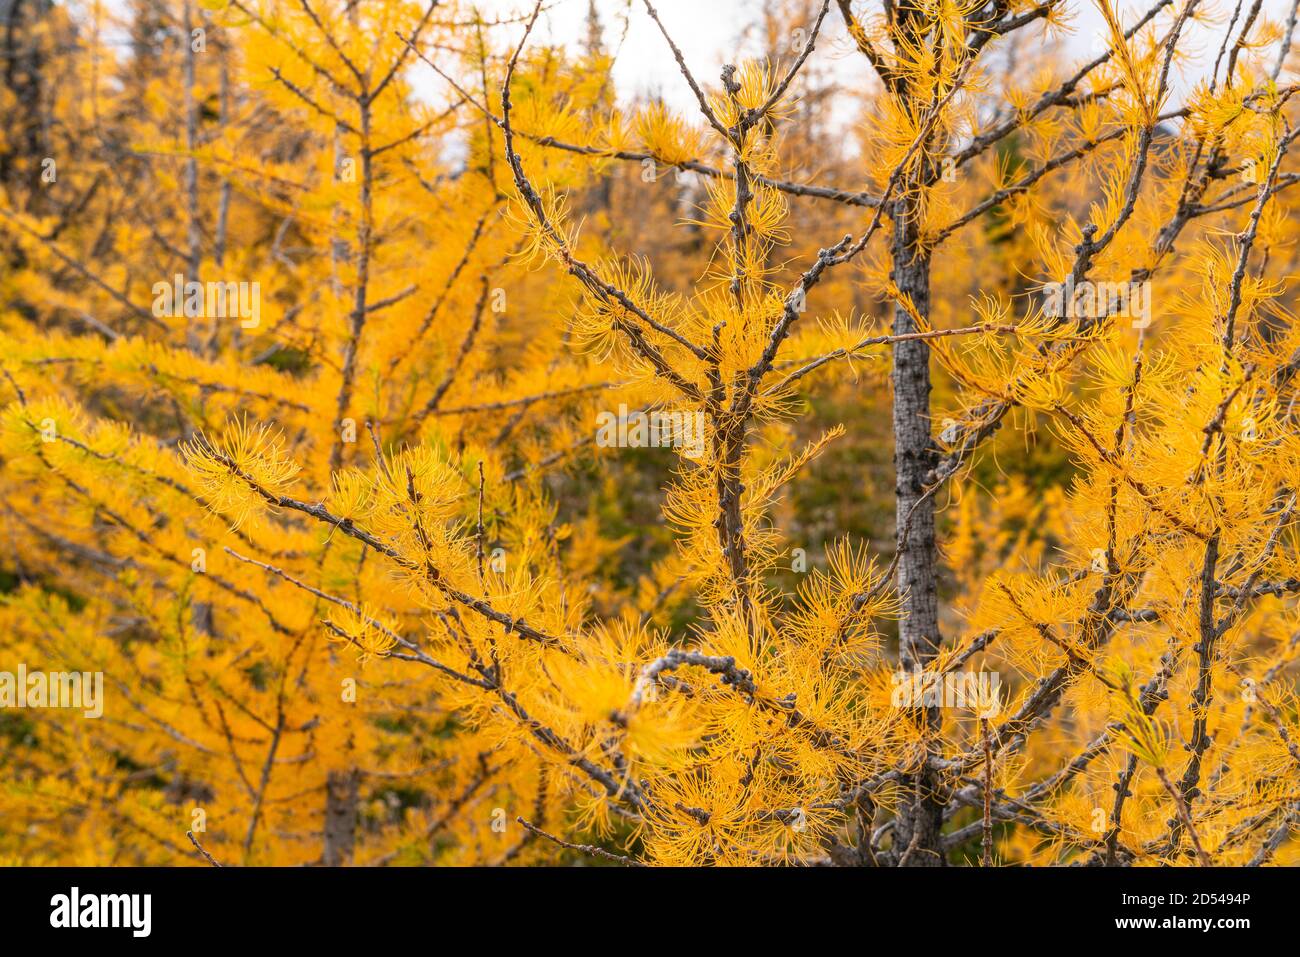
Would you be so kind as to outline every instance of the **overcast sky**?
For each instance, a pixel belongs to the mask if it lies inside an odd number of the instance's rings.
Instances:
[[[611,46],[619,41],[627,17],[627,29],[615,66],[615,77],[621,97],[657,92],[678,107],[691,109],[694,102],[657,27],[646,14],[641,0],[596,0]],[[758,0],[653,0],[662,22],[683,52],[689,66],[701,82],[715,83],[722,64],[735,61],[742,52],[742,27],[757,20]],[[541,41],[578,47],[584,37],[588,0],[550,0],[535,32]],[[832,42],[819,44],[815,55],[847,85],[863,82],[866,68],[859,56],[845,51],[846,33],[833,4],[823,33]],[[1211,66],[1233,4],[1228,0],[1203,0],[1201,8],[1219,13],[1220,25],[1217,33],[1196,29],[1189,32],[1179,49],[1189,55],[1188,75],[1198,76]],[[1078,62],[1107,48],[1095,0],[1069,0],[1069,9],[1076,14],[1067,48]],[[484,0],[482,8],[500,15],[530,10],[532,4],[523,0]],[[1150,7],[1151,0],[1120,0],[1121,19],[1127,26]],[[1264,0],[1263,15],[1282,22],[1289,5],[1288,0]]]

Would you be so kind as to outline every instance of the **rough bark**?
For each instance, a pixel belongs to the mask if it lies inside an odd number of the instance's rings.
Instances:
[[[336,867],[350,864],[353,857],[358,806],[358,782],[356,774],[351,771],[333,771],[328,775],[326,789],[326,806],[322,862],[325,866]]]
[[[937,462],[937,449],[931,438],[929,346],[920,340],[896,343],[893,354],[893,429],[895,446],[897,549],[897,585],[904,602],[899,634],[899,667],[908,672],[925,667],[940,647],[936,573],[937,562],[933,500],[924,497],[924,478]],[[926,767],[909,779],[896,828],[896,846],[903,864],[931,866],[944,864],[939,842],[945,801],[937,792],[934,773]],[[893,280],[902,295],[907,297],[919,315],[927,318],[930,304],[930,253],[919,244],[917,196],[909,190],[894,204]],[[906,308],[896,303],[892,331],[899,335],[918,331]],[[940,719],[937,708],[916,709],[916,720],[937,731]]]

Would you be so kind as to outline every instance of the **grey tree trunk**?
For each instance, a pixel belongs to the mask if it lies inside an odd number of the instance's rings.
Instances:
[[[352,862],[354,848],[358,806],[358,776],[352,771],[333,771],[328,775],[326,790],[326,806],[322,863],[329,867],[345,866]]]
[[[927,665],[940,647],[936,573],[937,559],[933,499],[923,499],[925,475],[937,464],[937,449],[931,438],[929,346],[922,340],[895,343],[892,366],[894,455],[896,473],[897,585],[904,601],[900,629],[900,668],[910,673]],[[944,865],[939,839],[944,801],[932,771],[923,767],[907,784],[896,827],[894,846],[902,864],[925,866]],[[923,318],[930,314],[930,255],[918,242],[918,214],[916,193],[905,189],[903,198],[894,203],[893,280]],[[897,335],[918,331],[907,310],[896,303],[892,330]],[[915,719],[936,732],[940,721],[938,708],[915,709]]]

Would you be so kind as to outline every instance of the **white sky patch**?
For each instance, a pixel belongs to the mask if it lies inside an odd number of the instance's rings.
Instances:
[[[657,26],[646,13],[643,0],[596,0],[607,48],[616,55],[613,73],[620,104],[658,96],[674,108],[698,120],[698,106]],[[760,53],[746,29],[761,21],[761,0],[654,0],[656,10],[697,80],[707,90],[716,88],[721,67]],[[1215,23],[1206,27],[1190,25],[1181,39],[1167,109],[1179,106],[1193,84],[1210,73],[1236,0],[1202,0],[1197,11],[1212,13]],[[867,90],[874,79],[863,57],[854,51],[834,2],[809,65],[845,92]],[[1065,0],[1070,16],[1069,32],[1062,41],[1062,76],[1103,52],[1109,44],[1094,0]],[[581,50],[586,33],[588,0],[548,0],[533,34],[532,42],[560,46],[575,53]],[[416,62],[407,74],[415,95],[435,104],[447,104],[454,96],[447,84],[425,65]],[[476,0],[485,19],[525,17],[532,11],[532,0]],[[1154,0],[1119,0],[1120,20],[1127,28],[1148,10]],[[1282,25],[1290,8],[1290,0],[1264,0],[1255,30],[1265,18]],[[846,133],[861,120],[854,104],[846,99],[832,112],[833,122],[844,124]],[[523,30],[522,22],[491,28],[501,49],[516,44]],[[988,52],[991,83],[996,86],[1003,43],[996,43]],[[125,55],[130,47],[126,37],[106,25],[104,38]],[[87,22],[94,0],[67,0],[68,6]],[[127,0],[103,0],[104,9],[118,15],[127,14]],[[1281,80],[1295,80],[1300,73],[1300,55],[1297,51]],[[1026,28],[1024,43],[1039,44],[1043,32],[1037,25]],[[1172,11],[1185,0],[1176,0],[1156,19],[1162,28],[1168,25]],[[879,16],[881,3],[855,4],[856,10]],[[1265,54],[1269,69],[1276,58],[1276,43]],[[1242,0],[1243,20],[1251,0]],[[1241,27],[1240,19],[1233,29],[1234,40]],[[490,99],[499,106],[499,93]]]
[[[642,0],[596,0],[608,47],[618,53],[613,73],[620,101],[657,95],[677,109],[695,112],[696,102],[658,28],[647,15]],[[698,81],[707,88],[716,86],[722,66],[758,52],[745,38],[745,28],[760,19],[760,0],[655,0],[656,11]],[[1180,62],[1174,85],[1175,101],[1211,69],[1234,5],[1233,0],[1202,0],[1199,9],[1214,14],[1216,25],[1206,28],[1190,25],[1179,44]],[[849,48],[843,23],[833,2],[814,56],[845,89],[860,89],[869,77],[861,56]],[[1069,66],[1078,66],[1107,49],[1108,40],[1095,0],[1069,0],[1071,34],[1062,41]],[[550,0],[533,33],[537,41],[579,51],[585,36],[588,0]],[[519,0],[483,0],[481,8],[486,16],[527,15],[533,4]],[[1120,0],[1121,21],[1127,28],[1150,8],[1152,0]],[[1264,0],[1260,16],[1282,24],[1289,9],[1289,0]],[[516,43],[523,26],[498,27],[502,38]],[[1025,28],[1026,41],[1034,44],[1042,34],[1038,26]],[[1181,0],[1176,0],[1156,21],[1165,25]],[[878,15],[879,4],[864,8]],[[1243,19],[1250,3],[1243,2]],[[1268,53],[1270,65],[1276,49]]]

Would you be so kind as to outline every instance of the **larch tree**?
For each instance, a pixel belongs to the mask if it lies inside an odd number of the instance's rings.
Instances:
[[[52,706],[0,713],[0,855],[24,863],[492,864],[585,861],[631,865],[1258,864],[1295,860],[1300,784],[1294,660],[1300,647],[1296,399],[1300,338],[1291,312],[1292,30],[1243,0],[1221,21],[1198,0],[1157,0],[1137,12],[1051,0],[765,3],[754,55],[699,75],[650,0],[634,2],[694,108],[619,98],[597,3],[572,51],[538,40],[543,3],[494,18],[466,3],[317,0],[141,0],[118,22],[100,6],[24,14],[27,43],[0,92],[36,116],[0,139],[0,367],[4,556],[0,669],[103,675],[102,716]],[[828,493],[867,533],[828,525],[800,493],[847,470],[886,432],[893,448],[862,486]],[[1081,11],[1099,24],[1103,41],[1081,63],[1053,49]],[[1216,38],[1207,64],[1187,55],[1197,30]],[[848,92],[827,51],[862,79]]]

